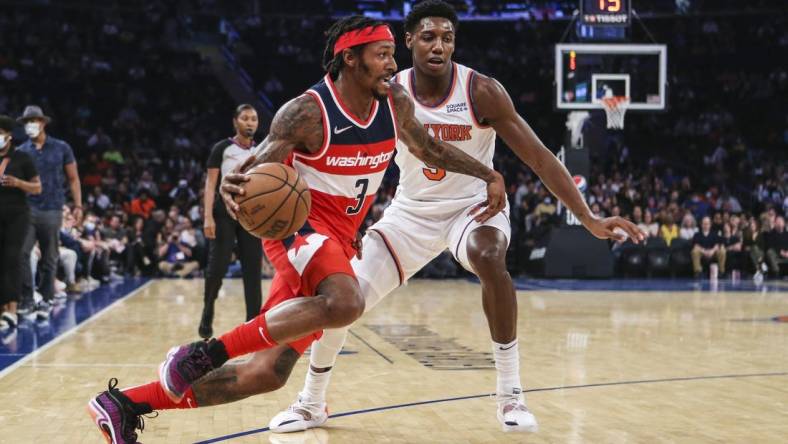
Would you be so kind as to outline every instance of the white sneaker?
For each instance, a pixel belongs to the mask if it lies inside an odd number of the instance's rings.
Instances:
[[[530,412],[525,404],[522,394],[502,397],[500,395],[497,400],[497,417],[502,426],[503,432],[538,432],[538,424],[534,415]]]
[[[17,328],[19,321],[18,314],[5,311],[0,316],[0,329]]]
[[[279,413],[270,420],[269,427],[272,432],[279,433],[286,433],[302,431],[320,426],[326,422],[328,418],[327,406],[325,402],[307,402],[300,395],[296,402],[291,405],[288,409]]]

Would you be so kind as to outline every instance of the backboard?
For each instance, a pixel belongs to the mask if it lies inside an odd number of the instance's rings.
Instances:
[[[652,44],[557,44],[555,48],[555,81],[556,105],[557,109],[576,110],[602,109],[601,99],[605,97],[618,96],[630,97],[629,110],[664,110],[666,105],[667,69],[667,49],[665,45]]]

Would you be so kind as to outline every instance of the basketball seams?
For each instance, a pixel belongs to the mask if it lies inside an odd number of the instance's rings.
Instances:
[[[249,200],[258,197],[262,195],[269,194],[280,190],[285,187],[288,183],[283,181],[281,185],[277,188],[257,193],[253,195],[249,196],[245,196],[246,198],[240,201],[236,201],[236,203],[240,205]],[[276,176],[271,176],[274,177]]]
[[[264,225],[272,218],[273,218],[282,207],[288,201],[294,190],[294,189],[291,185],[291,188],[287,195],[281,200],[279,204],[270,214],[267,218],[257,225],[246,231],[254,231]]]
[[[266,194],[280,190],[285,186],[289,184],[286,180],[281,177],[277,176],[273,174],[259,171],[252,171],[244,174],[249,175],[262,175],[277,179],[282,182],[281,186],[275,189],[255,194],[250,196],[246,196],[245,200],[235,202],[239,205],[250,199]],[[285,177],[289,178],[287,171],[283,169],[285,172]]]
[[[291,173],[290,168],[280,163],[275,163],[281,172],[280,176],[275,170],[271,172],[264,172],[258,171],[246,173],[250,175],[258,175],[267,176],[278,179],[281,183],[277,188],[260,192],[246,198],[242,201],[238,202],[240,204],[247,203],[251,200],[274,193],[279,193],[279,196],[266,198],[278,201],[278,205],[274,208],[268,210],[265,219],[250,227],[247,231],[254,233],[271,222],[274,216],[279,216],[283,216],[282,211],[287,211],[286,204],[292,205],[290,216],[286,229],[277,232],[290,232],[296,221],[297,216],[301,209],[300,206],[303,203],[307,218],[311,205],[304,195],[309,189],[303,181],[300,174],[297,170],[293,169],[294,174]],[[254,217],[250,216],[247,220],[254,221]],[[285,192],[286,184],[290,189]],[[253,201],[250,205],[254,206]],[[282,220],[278,217],[277,221]]]
[[[303,192],[298,192],[295,186],[289,183],[287,184],[291,186],[291,193],[287,195],[289,199],[290,194],[294,191],[298,193],[295,203],[292,207],[291,218],[288,226],[286,232],[290,233],[296,218],[296,214],[298,210],[299,201],[301,196]],[[294,182],[296,186],[300,179],[300,175],[296,170],[296,177]],[[287,174],[289,179],[289,171],[285,170]]]

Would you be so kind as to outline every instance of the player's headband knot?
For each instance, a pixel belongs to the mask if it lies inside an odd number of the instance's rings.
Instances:
[[[334,46],[334,57],[344,49],[367,43],[379,41],[387,41],[394,42],[394,37],[388,25],[376,25],[346,32],[340,36]]]

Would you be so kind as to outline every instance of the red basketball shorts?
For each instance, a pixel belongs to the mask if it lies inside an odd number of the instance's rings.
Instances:
[[[319,233],[310,233],[303,236],[297,234],[285,241],[273,241],[267,240],[263,242],[266,254],[276,271],[265,303],[261,310],[262,314],[283,302],[297,297],[314,296],[320,283],[330,275],[338,273],[346,274],[355,278],[347,253],[339,242],[329,237]],[[302,354],[310,345],[313,341],[319,339],[322,335],[322,330],[310,334],[287,345]]]

